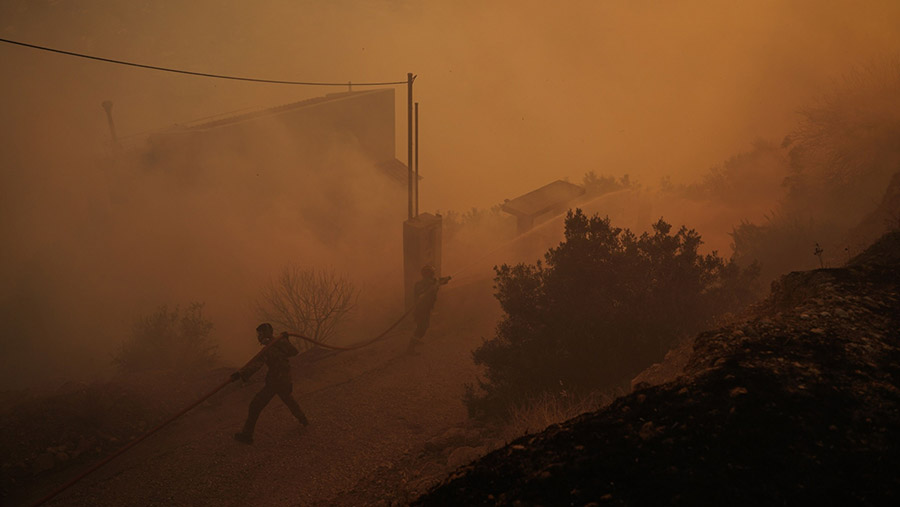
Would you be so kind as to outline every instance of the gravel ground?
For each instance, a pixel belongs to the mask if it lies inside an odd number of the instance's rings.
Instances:
[[[253,506],[308,505],[359,505],[403,502],[444,477],[448,471],[442,466],[419,470],[425,442],[450,428],[466,423],[466,410],[461,400],[465,381],[473,381],[476,372],[469,353],[491,331],[499,313],[488,283],[451,287],[442,290],[426,343],[413,355],[405,353],[411,329],[404,329],[367,349],[324,356],[311,363],[298,360],[293,366],[295,395],[312,423],[301,430],[287,409],[277,398],[262,413],[252,447],[237,443],[231,437],[242,425],[250,401],[262,383],[231,387],[53,499],[48,505],[94,506],[99,505],[230,505]],[[3,504],[29,504],[101,458],[99,454],[81,464],[42,474],[27,487],[9,492]],[[460,315],[470,316],[462,322],[453,318]],[[378,477],[391,476],[389,484]]]

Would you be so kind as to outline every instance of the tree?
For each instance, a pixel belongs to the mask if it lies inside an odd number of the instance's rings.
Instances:
[[[636,187],[628,174],[625,174],[618,180],[611,176],[598,175],[592,170],[583,175],[583,185],[588,196],[597,196],[623,189]]]
[[[321,269],[302,269],[294,264],[284,268],[263,290],[257,302],[257,314],[261,319],[275,324],[291,332],[303,335],[323,343],[332,337],[336,328],[355,309],[358,298],[358,291],[346,277],[338,275],[333,271]],[[306,343],[307,348],[311,345]]]
[[[684,227],[671,235],[671,226],[660,219],[650,232],[637,236],[630,231],[612,227],[608,218],[588,217],[580,210],[567,213],[564,242],[547,252],[543,263],[496,267],[495,292],[504,314],[496,329],[496,336],[473,351],[474,363],[485,366],[485,379],[467,387],[465,399],[471,415],[481,418],[503,417],[511,407],[547,392],[563,388],[576,395],[621,384],[660,358],[679,339],[699,331],[723,313],[739,308],[753,297],[752,282],[756,276],[756,268],[744,269],[713,254],[699,255],[700,235]]]
[[[171,310],[165,304],[149,315],[138,317],[134,323],[131,337],[123,343],[113,361],[124,370],[136,371],[155,369],[165,369],[185,372],[212,366],[217,358],[217,346],[210,340],[209,335],[213,328],[213,323],[202,315],[203,303],[195,302],[188,305],[185,310],[178,306]]]
[[[896,56],[858,67],[847,73],[812,104],[800,110],[800,123],[781,145],[787,152],[787,170],[783,182],[786,192],[780,204],[764,223],[756,224],[745,222],[735,227],[733,234],[735,259],[739,262],[757,261],[762,265],[764,282],[794,270],[811,269],[820,265],[811,254],[817,242],[824,251],[825,260],[833,265],[845,260],[848,236],[878,205],[890,180],[900,167],[900,63]],[[753,196],[750,180],[736,186],[744,195]],[[762,182],[766,178],[747,173]]]
[[[896,99],[900,91],[900,59],[892,57],[856,68],[847,74],[812,105],[801,110],[800,126],[788,137],[793,172],[787,182],[790,190],[787,212],[800,213],[815,204],[819,213],[851,226],[874,206],[900,164],[900,102]]]

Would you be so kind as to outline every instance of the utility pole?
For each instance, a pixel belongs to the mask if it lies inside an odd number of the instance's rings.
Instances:
[[[415,101],[415,216],[419,217],[419,160],[418,156],[419,150],[419,135],[418,131],[419,121],[418,117],[419,103]]]
[[[435,268],[437,276],[441,274],[442,241],[442,216],[425,212],[419,215],[418,191],[419,165],[418,158],[418,103],[413,103],[413,81],[417,77],[409,72],[407,81],[408,91],[408,218],[403,224],[404,299],[406,308],[412,308],[416,300],[414,286],[420,275],[423,266],[429,265]]]
[[[408,158],[408,218],[413,219],[413,85],[414,77],[412,73],[408,73]]]

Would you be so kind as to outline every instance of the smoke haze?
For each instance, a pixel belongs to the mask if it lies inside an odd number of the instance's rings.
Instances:
[[[421,210],[426,211],[487,207],[563,177],[579,183],[585,171],[627,175],[652,187],[664,176],[688,183],[759,138],[779,140],[796,126],[796,112],[856,64],[900,52],[900,4],[891,0],[866,2],[763,1],[736,5],[720,2],[568,2],[551,8],[546,2],[266,1],[126,2],[103,0],[78,2],[6,0],[0,5],[0,37],[104,57],[202,72],[287,80],[339,82],[401,81],[415,72],[415,100],[420,102]],[[252,300],[260,286],[286,262],[329,264],[360,281],[372,299],[398,293],[400,266],[400,226],[406,202],[394,202],[359,154],[348,146],[332,145],[318,167],[342,167],[343,204],[335,208],[329,189],[339,183],[327,176],[310,176],[300,185],[286,175],[303,153],[302,145],[277,153],[252,148],[238,154],[223,145],[220,157],[204,160],[200,168],[151,172],[112,158],[107,121],[100,103],[111,99],[117,132],[126,146],[142,146],[146,132],[225,112],[278,105],[341,90],[232,82],[135,69],[0,44],[3,134],[0,138],[0,200],[2,236],[3,387],[18,387],[51,375],[67,376],[102,370],[135,316],[159,305],[205,301],[226,359],[252,351]],[[396,88],[397,159],[406,160],[406,92],[402,85]],[[332,242],[319,242],[324,215],[346,212],[348,224]],[[401,213],[395,228],[368,221],[359,210],[396,206]],[[646,225],[667,212],[658,201],[649,212],[621,219]],[[724,218],[713,246],[723,251],[734,216]],[[383,235],[396,234],[395,249],[366,250]],[[687,208],[678,213],[688,219],[721,212]],[[270,175],[261,182],[245,171],[249,167],[265,167]],[[757,204],[754,219],[768,208]]]

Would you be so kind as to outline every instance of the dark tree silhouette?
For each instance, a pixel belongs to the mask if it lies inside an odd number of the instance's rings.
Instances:
[[[639,236],[611,225],[608,218],[588,217],[580,210],[567,213],[564,242],[547,252],[543,263],[496,267],[495,294],[505,314],[493,337],[473,352],[475,362],[485,367],[483,380],[468,386],[465,400],[473,417],[502,417],[510,407],[542,393],[562,388],[574,393],[615,386],[629,380],[642,369],[660,359],[678,339],[699,331],[723,313],[736,310],[753,298],[753,281],[758,274],[755,266],[744,270],[715,254],[699,255],[700,235],[684,227],[671,235],[671,226],[660,219],[650,232]]]

